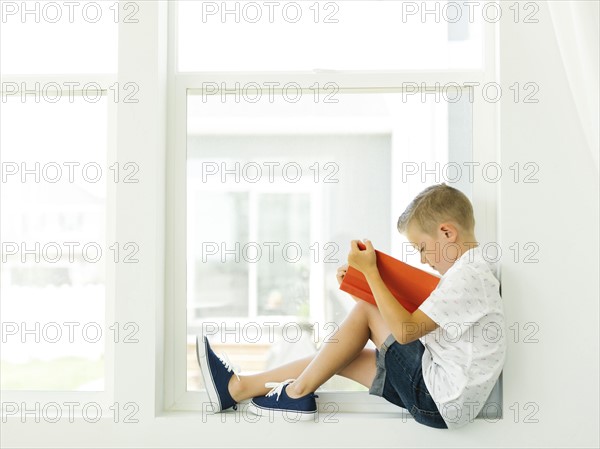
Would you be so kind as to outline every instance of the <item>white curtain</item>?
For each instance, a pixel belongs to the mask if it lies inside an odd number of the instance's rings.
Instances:
[[[578,1],[547,1],[549,8],[562,58],[571,90],[594,163],[597,170],[599,158],[599,70],[599,2],[595,0],[589,1]]]

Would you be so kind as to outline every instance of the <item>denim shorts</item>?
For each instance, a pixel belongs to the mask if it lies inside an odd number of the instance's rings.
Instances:
[[[418,339],[410,343],[402,345],[396,341],[391,333],[380,349],[376,349],[376,375],[368,393],[383,397],[388,401],[405,409],[411,414],[418,423],[435,428],[447,429],[447,426],[425,384],[422,372],[422,357],[425,349],[423,345]]]

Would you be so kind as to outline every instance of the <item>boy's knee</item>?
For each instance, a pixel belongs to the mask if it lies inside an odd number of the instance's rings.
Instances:
[[[361,300],[357,301],[353,309],[353,313],[361,314],[366,316],[370,314],[375,310],[377,310],[376,306],[365,301]]]

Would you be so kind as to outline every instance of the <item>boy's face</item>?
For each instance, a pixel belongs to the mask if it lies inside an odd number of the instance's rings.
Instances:
[[[407,229],[406,236],[420,253],[421,263],[428,264],[442,275],[452,266],[458,255],[456,240],[457,236],[456,228],[452,225],[447,223],[443,223],[438,225],[435,231],[435,236],[431,236],[427,234],[416,224],[410,224]]]

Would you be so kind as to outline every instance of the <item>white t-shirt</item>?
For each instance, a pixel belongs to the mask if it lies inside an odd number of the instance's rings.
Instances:
[[[483,407],[502,370],[506,352],[506,332],[502,300],[499,294],[499,283],[492,270],[492,265],[483,258],[481,247],[477,246],[462,254],[442,277],[437,287],[419,308],[440,326],[419,339],[425,347],[422,359],[422,370],[425,383],[449,429],[461,427],[472,421]]]

